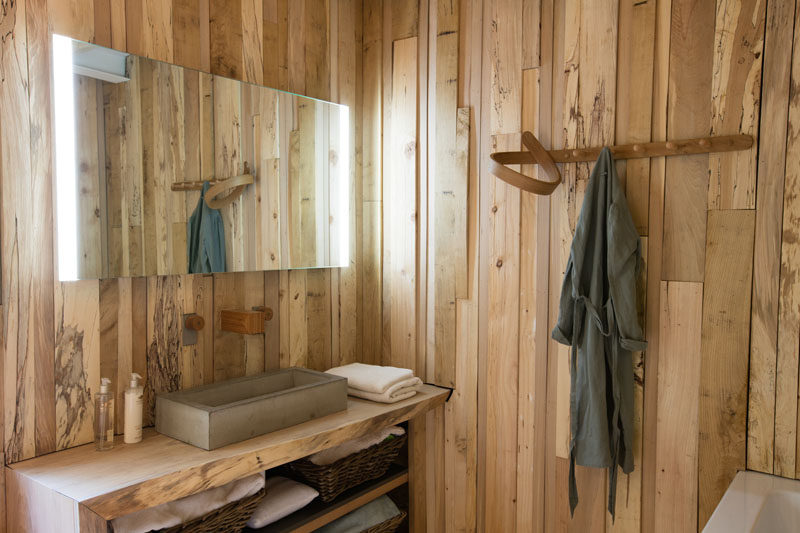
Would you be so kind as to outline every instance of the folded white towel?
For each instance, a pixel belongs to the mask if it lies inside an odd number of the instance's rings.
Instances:
[[[371,393],[382,394],[396,384],[409,379],[413,377],[413,370],[386,366],[381,366],[358,363],[353,363],[327,370],[328,374],[329,373],[347,378],[348,382],[348,387]]]
[[[398,436],[404,435],[405,431],[402,427],[396,426],[390,426],[373,433],[354,439],[345,442],[337,446],[316,453],[307,458],[313,463],[319,465],[326,465],[331,464],[340,459],[348,456],[370,447],[383,441],[391,435]]]
[[[301,509],[313,501],[319,494],[314,488],[293,480],[279,476],[274,476],[266,480],[266,495],[248,522],[248,527],[256,529],[264,527],[285,517]]]
[[[112,522],[115,533],[142,533],[174,526],[199,517],[232,502],[251,496],[263,488],[265,484],[264,473],[258,473],[222,486],[170,502],[129,514],[113,520]]]
[[[422,380],[414,376],[413,378],[403,381],[394,385],[382,393],[374,393],[350,387],[348,387],[348,394],[354,396],[382,403],[394,403],[414,396],[422,385]]]

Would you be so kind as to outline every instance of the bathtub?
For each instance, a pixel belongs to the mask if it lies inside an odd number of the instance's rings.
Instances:
[[[800,531],[800,481],[750,471],[737,474],[704,528],[704,533],[779,533]]]

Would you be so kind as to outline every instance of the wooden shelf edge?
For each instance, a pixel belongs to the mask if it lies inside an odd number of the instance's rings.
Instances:
[[[408,482],[409,476],[407,468],[394,465],[385,476],[376,480],[362,484],[360,489],[328,504],[317,502],[261,529],[254,530],[250,529],[244,530],[254,533],[310,533],[323,526],[384,495]]]

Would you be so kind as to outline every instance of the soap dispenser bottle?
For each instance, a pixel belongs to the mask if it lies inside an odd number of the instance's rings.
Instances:
[[[110,380],[107,378],[102,378],[99,393],[95,395],[95,441],[96,449],[100,451],[107,450],[113,448],[114,442],[114,397],[110,390]]]
[[[141,441],[142,437],[142,416],[143,394],[143,388],[139,383],[141,376],[136,373],[131,373],[130,387],[125,390],[124,431],[124,443],[137,443]]]

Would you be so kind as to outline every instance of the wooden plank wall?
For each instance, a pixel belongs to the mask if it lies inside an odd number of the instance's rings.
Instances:
[[[362,226],[361,139],[361,108],[362,2],[355,0],[331,2],[324,0],[262,0],[232,3],[215,0],[178,0],[162,2],[110,0],[3,2],[0,17],[4,38],[1,46],[0,119],[2,195],[3,343],[3,402],[5,459],[11,462],[92,441],[93,399],[101,376],[111,377],[120,396],[131,370],[147,377],[146,395],[151,408],[154,391],[175,389],[292,364],[321,369],[362,358],[364,303],[379,316],[381,303],[371,296],[380,292],[380,251],[373,235],[366,248],[356,227]],[[61,284],[57,281],[51,199],[53,182],[50,106],[50,31],[168,62],[350,105],[351,230],[350,266],[346,269],[114,279]],[[276,311],[266,336],[245,337],[219,331],[219,310],[248,307],[267,304]],[[182,314],[196,311],[207,319],[197,345],[181,346]],[[171,85],[152,75],[153,90],[208,90],[174,78]],[[369,214],[375,213],[380,182],[369,182]],[[122,210],[131,191],[122,191],[111,207]],[[180,201],[162,208],[181,214],[188,207]],[[382,334],[379,329],[366,336],[374,349]],[[274,158],[265,139],[263,158]],[[220,166],[229,160],[202,160]],[[168,155],[153,153],[151,163]],[[169,68],[159,75],[175,78]],[[201,73],[197,86],[209,77]],[[165,150],[171,143],[155,143]]]
[[[383,361],[415,363],[428,379],[457,387],[444,415],[444,510],[427,522],[428,530],[442,518],[445,531],[694,531],[702,528],[737,470],[747,467],[794,476],[797,469],[797,319],[795,315],[793,235],[785,229],[795,223],[790,156],[794,151],[792,61],[785,53],[794,30],[795,2],[664,0],[617,0],[608,4],[581,0],[486,0],[475,2],[396,0],[364,11],[365,87],[383,82],[384,172],[385,194],[405,203],[391,188],[417,170],[417,218],[400,240],[392,228],[409,220],[388,216],[391,207],[384,203]],[[635,354],[635,472],[618,483],[616,522],[606,512],[607,473],[595,469],[577,468],[581,502],[573,519],[568,508],[569,381],[568,350],[549,339],[565,267],[591,164],[564,165],[564,183],[550,198],[537,198],[507,186],[484,171],[491,151],[517,148],[522,129],[532,130],[547,147],[574,147],[743,132],[768,140],[740,153],[620,162],[617,167],[641,238],[646,265],[639,281],[640,313],[650,345],[646,353]],[[455,297],[455,350],[438,337],[448,327],[440,300],[452,291],[436,268],[436,258],[453,251],[440,246],[444,234],[460,235],[437,204],[438,180],[450,176],[441,159],[441,111],[450,108],[447,69],[457,63],[457,106],[469,109],[467,200],[466,290]],[[416,168],[400,169],[400,160],[409,153],[395,137],[416,112]],[[408,102],[407,59],[417,47],[417,101]],[[416,279],[406,277],[412,234],[416,241]],[[414,296],[420,302],[411,315],[405,312]],[[749,358],[751,319],[753,324],[753,359]],[[458,32],[457,54],[449,32]],[[372,49],[382,40],[382,57]],[[434,418],[427,432],[439,432]]]

